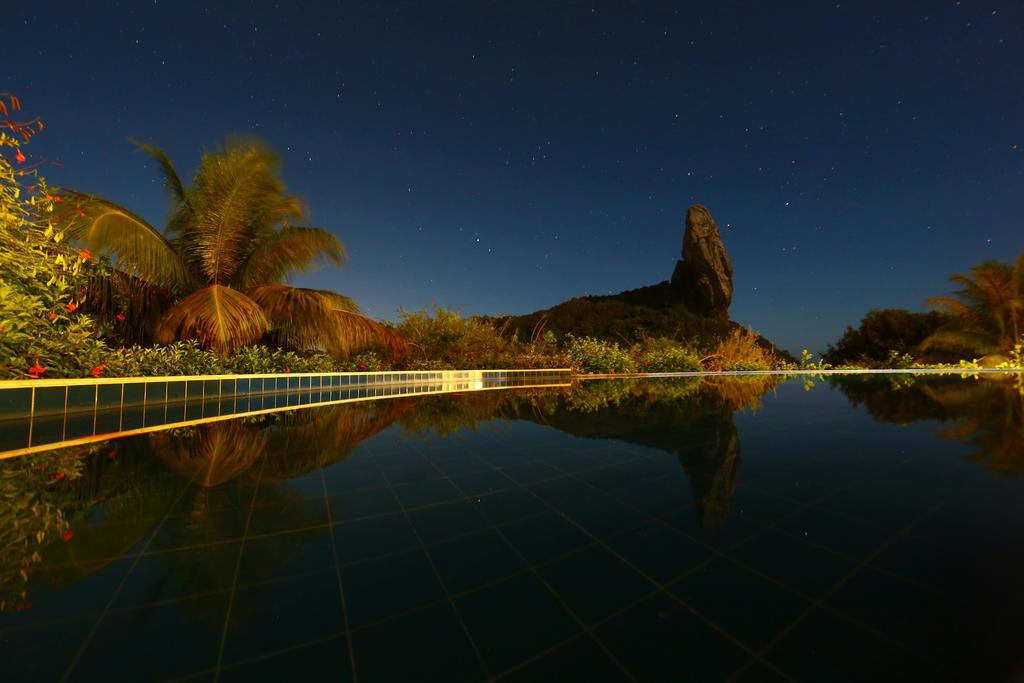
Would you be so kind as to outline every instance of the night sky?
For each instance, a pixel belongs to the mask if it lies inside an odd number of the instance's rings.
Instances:
[[[563,2],[277,3],[158,2],[18,2],[5,10],[4,90],[20,95],[27,113],[42,116],[48,127],[27,149],[33,161],[42,157],[64,164],[45,171],[52,182],[105,195],[162,226],[167,204],[157,172],[125,139],[134,136],[164,147],[188,176],[201,153],[232,132],[256,133],[281,152],[288,189],[307,198],[313,223],[336,231],[351,252],[348,266],[299,277],[298,284],[333,288],[355,297],[371,315],[394,320],[397,309],[439,304],[472,313],[525,313],[582,294],[611,293],[668,279],[681,246],[685,208],[695,202],[710,207],[735,265],[733,317],[791,350],[821,349],[872,307],[921,308],[922,298],[949,290],[945,276],[989,257],[1010,261],[1024,246],[1024,10],[1022,2],[592,3]]]

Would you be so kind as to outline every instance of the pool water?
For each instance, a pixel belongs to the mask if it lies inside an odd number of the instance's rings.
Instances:
[[[1024,394],[1021,377],[929,378],[898,375],[879,379],[727,378],[589,381],[566,388],[471,392],[448,396],[400,397],[205,424],[0,461],[0,655],[4,681],[299,680],[404,681],[737,681],[1022,680],[1024,665]]]

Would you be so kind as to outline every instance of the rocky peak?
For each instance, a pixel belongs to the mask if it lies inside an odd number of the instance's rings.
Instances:
[[[678,291],[681,299],[694,312],[712,318],[727,319],[733,293],[732,278],[732,264],[721,238],[715,221],[704,206],[694,205],[687,210],[681,260],[677,261],[671,280],[672,287]]]

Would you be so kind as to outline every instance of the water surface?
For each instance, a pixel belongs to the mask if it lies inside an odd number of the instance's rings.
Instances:
[[[422,681],[1017,680],[1023,670],[1024,546],[1020,543],[1024,509],[1024,397],[1019,376],[977,379],[897,377],[783,381],[774,378],[594,381],[563,388],[393,398],[200,425],[0,461],[0,655],[6,680],[294,680]]]

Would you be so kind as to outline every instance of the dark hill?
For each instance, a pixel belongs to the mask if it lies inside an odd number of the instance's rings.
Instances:
[[[545,330],[550,330],[560,338],[568,333],[631,343],[640,335],[694,340],[705,345],[711,344],[741,326],[727,317],[732,298],[732,265],[715,222],[705,207],[695,204],[687,210],[681,260],[677,261],[671,280],[606,296],[587,296],[574,298],[546,309],[523,315],[491,319],[518,332],[521,339],[529,339]],[[763,347],[775,350],[775,346],[762,337]]]

